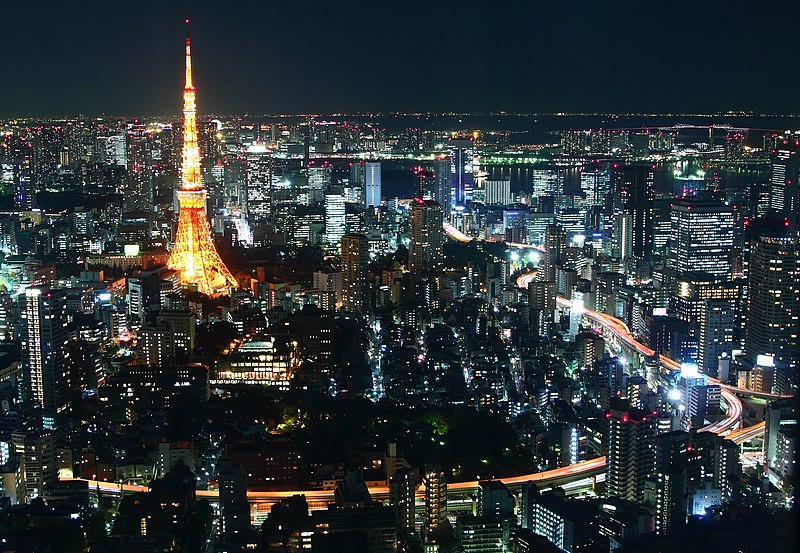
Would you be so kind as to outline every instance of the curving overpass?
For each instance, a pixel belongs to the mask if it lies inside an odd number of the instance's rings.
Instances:
[[[444,222],[443,225],[445,232],[450,238],[456,241],[464,243],[472,241],[474,238],[462,232],[448,222]],[[507,246],[514,248],[525,249],[533,249],[542,252],[546,251],[545,250],[544,246],[512,242],[505,242]]]

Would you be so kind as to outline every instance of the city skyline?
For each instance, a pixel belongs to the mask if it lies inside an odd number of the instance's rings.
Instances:
[[[258,59],[225,60],[226,79],[214,68],[237,44],[208,30],[233,22],[237,33],[259,26],[258,12],[280,19],[297,7],[220,6],[198,35],[173,29],[171,12],[188,7],[154,3],[148,15],[170,38],[152,53],[181,59],[182,112],[173,100],[166,117],[3,118],[0,113],[0,539],[7,550],[76,553],[268,553],[674,553],[793,550],[800,368],[800,118],[740,112],[689,116],[488,113],[504,91],[475,87],[482,55],[498,60],[517,44],[459,42],[437,68],[447,83],[453,68],[470,67],[449,89],[416,90],[429,102],[446,93],[451,111],[441,114],[302,116],[218,115],[204,109],[206,90],[238,89],[242,63],[250,62],[251,88],[271,100]],[[337,16],[315,23],[308,3],[295,55],[324,42],[328,53],[358,38],[325,40],[370,18],[396,26],[408,13],[385,6]],[[375,75],[357,68],[332,75],[324,102],[358,88],[351,102],[369,108],[362,89]],[[437,30],[484,13],[484,27],[508,14],[476,2],[460,2],[457,17],[434,19]],[[143,66],[129,88],[146,105],[148,93],[167,102],[153,66]],[[485,115],[457,115],[452,108],[473,92]],[[429,18],[448,8],[412,4],[402,8]],[[380,70],[401,74],[402,65],[384,50]],[[392,102],[388,81],[365,92]],[[516,48],[518,83],[531,79]],[[584,58],[577,40],[562,55]],[[603,18],[570,25],[605,28]],[[322,89],[298,79],[316,99]],[[558,11],[548,5],[526,13]],[[129,51],[114,58],[123,67]]]
[[[484,112],[488,111],[557,112],[714,112],[740,110],[775,113],[796,113],[793,86],[768,89],[758,84],[761,74],[785,73],[792,80],[790,53],[781,43],[800,7],[790,4],[778,18],[767,8],[748,11],[750,33],[740,36],[726,32],[737,27],[739,9],[728,4],[722,11],[713,3],[671,6],[656,17],[633,1],[609,7],[591,2],[514,6],[504,10],[490,9],[481,2],[407,3],[400,7],[376,6],[368,2],[287,4],[233,3],[220,10],[214,2],[143,2],[111,8],[93,0],[79,10],[54,2],[35,12],[30,5],[16,4],[8,8],[9,71],[20,78],[0,92],[0,117],[112,114],[129,116],[171,113],[176,70],[171,36],[185,18],[192,19],[205,65],[195,78],[205,92],[201,113]],[[34,27],[12,23],[33,20]]]

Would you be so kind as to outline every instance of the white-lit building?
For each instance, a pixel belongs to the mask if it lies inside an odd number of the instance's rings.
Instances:
[[[382,193],[381,162],[367,162],[365,169],[365,205],[368,207],[378,207],[381,203]]]
[[[346,234],[346,220],[345,199],[342,194],[327,194],[325,197],[325,230],[327,245],[332,248],[338,247],[342,237]]]

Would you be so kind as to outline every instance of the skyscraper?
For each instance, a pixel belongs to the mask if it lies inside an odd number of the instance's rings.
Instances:
[[[407,467],[401,467],[392,474],[389,481],[390,502],[396,509],[398,521],[398,529],[414,530],[415,512],[415,506],[416,474],[415,470]]]
[[[544,247],[545,249],[541,264],[539,281],[555,281],[556,266],[562,262],[567,244],[567,238],[566,231],[561,227],[555,224],[550,224],[546,227],[544,239]]]
[[[653,248],[654,198],[655,194],[653,186],[654,180],[654,173],[652,167],[648,166],[628,166],[616,168],[613,174],[613,192],[618,195],[621,200],[623,212],[631,215],[632,229],[632,246],[631,250],[634,257],[643,257],[652,253]]]
[[[381,162],[367,162],[365,172],[365,205],[368,207],[378,207],[381,203],[382,194],[381,171]]]
[[[252,145],[247,149],[246,166],[246,181],[245,194],[239,194],[235,201],[243,207],[250,225],[256,228],[266,223],[271,212],[272,200],[272,180],[273,166],[271,153],[262,145]]]
[[[671,227],[669,267],[681,273],[692,271],[708,273],[723,280],[730,280],[734,231],[734,218],[733,207],[717,201],[680,200],[673,203],[671,210]]]
[[[605,198],[610,192],[610,176],[608,171],[596,169],[581,172],[581,188],[586,197],[585,200],[587,206],[598,206],[602,207],[605,203]]]
[[[471,139],[450,139],[447,146],[451,164],[451,174],[452,178],[451,185],[453,207],[459,206],[464,208],[472,199],[472,191],[474,182],[473,175],[472,159],[473,153],[473,143]]]
[[[66,294],[61,290],[53,290],[45,286],[33,286],[26,289],[23,316],[23,330],[21,337],[23,373],[27,384],[26,397],[41,408],[58,413],[67,410],[70,406],[70,390],[66,347],[68,340]]]
[[[337,248],[346,231],[346,220],[345,199],[342,193],[331,193],[325,195],[325,231],[327,244],[331,248]]]
[[[770,182],[769,207],[790,217],[791,222],[796,225],[800,217],[800,185],[798,181],[800,177],[800,136],[786,136],[778,141],[771,153],[772,172]]]
[[[610,497],[619,497],[636,502],[643,502],[645,481],[651,474],[653,465],[653,440],[656,434],[656,419],[652,412],[631,408],[628,399],[613,398],[610,403],[610,409],[607,414],[608,422],[608,433],[606,475],[606,494]]]
[[[447,517],[447,483],[444,471],[439,465],[426,465],[424,475],[425,497],[425,515],[423,523],[423,530],[426,541],[430,541],[430,536],[433,534],[444,524]]]
[[[613,258],[624,260],[630,259],[632,252],[632,242],[633,238],[632,221],[632,216],[628,213],[619,213],[615,215],[613,224],[611,254]]]
[[[721,355],[726,354],[730,357],[734,344],[734,338],[737,321],[736,312],[730,300],[720,299],[705,299],[702,304],[699,320],[699,362],[701,370],[712,377],[717,377],[718,361]]]
[[[28,210],[32,209],[34,200],[33,167],[33,160],[34,154],[32,146],[26,141],[19,137],[11,137],[8,149],[8,156],[12,170],[14,207],[18,209]]]
[[[745,354],[750,365],[755,365],[758,356],[772,357],[776,374],[775,382],[776,392],[791,393],[796,389],[800,349],[798,345],[800,334],[800,241],[796,238],[779,238],[763,237],[753,243],[750,255],[748,281],[748,300],[745,330]]]
[[[369,306],[368,282],[367,278],[368,272],[368,240],[366,236],[358,234],[342,236],[341,243],[342,295],[342,309],[351,312],[365,312]]]
[[[443,260],[443,248],[444,236],[442,207],[436,202],[431,200],[427,201],[415,199],[411,209],[410,221],[411,231],[411,241],[409,251],[409,269],[415,272],[434,271],[441,267]]]
[[[486,180],[485,185],[485,203],[488,205],[507,205],[511,203],[510,177],[500,180]]]

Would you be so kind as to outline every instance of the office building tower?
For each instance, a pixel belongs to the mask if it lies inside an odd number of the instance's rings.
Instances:
[[[537,205],[540,205],[540,198],[544,196],[554,196],[562,193],[564,185],[564,172],[560,170],[542,169],[535,169],[531,171],[532,181],[531,197],[537,199]]]
[[[653,186],[654,180],[653,168],[649,165],[646,166],[627,166],[616,168],[613,173],[612,182],[613,191],[621,200],[621,211],[631,216],[632,230],[632,253],[634,257],[640,258],[652,254],[653,248],[654,198],[655,194]]]
[[[655,508],[655,531],[661,535],[667,535],[686,523],[688,510],[687,491],[687,477],[685,465],[689,439],[688,432],[677,430],[656,436],[653,442],[653,473],[651,479],[652,494],[650,501]]]
[[[771,151],[770,157],[772,168],[772,172],[770,180],[769,203],[769,208],[785,214],[795,229],[800,218],[800,184],[798,180],[800,176],[800,137],[796,136],[785,136],[776,141],[775,147]]]
[[[563,228],[555,224],[549,224],[546,228],[544,238],[544,252],[539,270],[541,275],[537,280],[546,281],[555,281],[556,267],[563,261],[567,244],[567,233]]]
[[[734,339],[737,323],[737,313],[730,300],[720,299],[705,299],[700,310],[698,343],[699,349],[699,364],[702,372],[716,378],[717,377],[719,360],[721,356],[730,356],[734,346]]]
[[[140,329],[138,335],[139,344],[142,362],[149,366],[167,367],[175,364],[176,349],[175,344],[175,337],[173,331],[165,324],[157,326],[145,326]]]
[[[582,246],[586,236],[586,227],[585,223],[586,215],[585,211],[575,208],[559,208],[556,214],[555,223],[565,231],[567,236],[568,244],[572,245],[575,244]]]
[[[21,340],[23,375],[26,381],[28,393],[24,396],[42,409],[57,413],[69,410],[71,392],[66,349],[68,340],[66,295],[63,290],[53,290],[45,286],[33,286],[26,289],[24,299],[24,307],[22,311],[23,325]]]
[[[610,497],[618,497],[636,502],[643,501],[645,481],[651,474],[653,462],[653,440],[656,434],[656,418],[651,411],[632,409],[628,400],[615,397],[610,400],[610,409],[606,416],[608,420],[608,430],[606,476],[606,495]]]
[[[796,397],[777,400],[769,402],[765,414],[764,447],[764,456],[765,472],[769,475],[783,466],[784,462],[779,458],[783,455],[781,441],[786,439],[781,437],[797,431],[798,402]],[[779,480],[773,476],[773,480]]]
[[[111,135],[104,138],[104,142],[101,160],[106,165],[112,165],[127,168],[128,157],[127,154],[127,137],[124,132],[119,134]]]
[[[633,228],[633,221],[630,213],[617,213],[614,218],[612,236],[611,256],[616,259],[619,259],[624,261],[630,259],[632,252]]]
[[[457,522],[456,535],[460,550],[464,553],[504,553],[509,551],[509,543],[514,526],[513,521],[508,518],[489,516],[467,516],[458,516]]]
[[[363,160],[359,162],[352,162],[349,167],[348,187],[355,192],[359,196],[354,200],[365,204],[366,172],[366,164]]]
[[[382,195],[381,172],[381,162],[367,162],[365,168],[365,185],[364,204],[368,207],[379,207],[381,204]]]
[[[485,180],[485,203],[488,205],[508,205],[512,203],[510,176],[500,180]]]
[[[747,137],[747,130],[743,129],[729,130],[726,135],[725,148],[725,158],[729,160],[736,161],[741,160],[745,158],[745,148]]]
[[[473,176],[473,143],[471,139],[450,139],[447,144],[448,152],[451,164],[451,195],[453,207],[466,207],[467,203],[472,200],[472,193],[474,181]]]
[[[4,292],[0,292],[0,344],[5,343],[10,343],[14,341],[17,333],[17,327],[19,320],[19,313],[16,304],[9,293]]]
[[[425,515],[423,523],[423,531],[426,541],[440,529],[445,523],[447,516],[447,483],[444,471],[439,465],[425,465],[423,482],[425,490]]]
[[[748,287],[748,303],[746,311],[745,336],[745,353],[750,366],[755,365],[759,356],[771,357],[775,367],[775,391],[782,393],[793,393],[797,385],[797,372],[800,361],[800,245],[798,238],[775,238],[763,237],[752,244],[749,262]]]
[[[6,156],[11,166],[11,175],[13,186],[13,201],[15,209],[28,210],[32,209],[35,200],[34,169],[34,150],[30,143],[23,138],[14,136],[9,139]]]
[[[126,144],[125,149],[126,157],[127,178],[123,191],[123,210],[128,211],[134,211],[153,212],[153,184],[151,168],[151,160],[149,156],[149,150],[146,145],[145,129],[143,125],[130,124],[125,136]]]
[[[443,262],[443,249],[444,237],[442,208],[436,201],[415,199],[411,207],[410,224],[411,240],[409,250],[409,270],[416,272],[435,271],[441,267]]]
[[[611,189],[610,185],[611,181],[609,172],[605,170],[595,169],[593,170],[586,170],[581,172],[581,178],[580,182],[581,188],[585,196],[585,205],[588,207],[604,207],[606,196],[610,193]]]
[[[392,474],[389,480],[389,487],[390,503],[395,509],[397,513],[398,529],[414,530],[415,524],[415,502],[416,480],[416,471],[408,467],[401,467]]]
[[[438,202],[438,198],[442,196],[439,192],[439,181],[433,172],[429,171],[423,167],[417,165],[413,170],[416,197],[425,200],[433,200]]]
[[[339,193],[325,194],[325,231],[327,244],[329,248],[337,248],[346,231],[346,216],[345,199],[343,195]]]
[[[431,174],[433,181],[431,188],[434,192],[430,198],[438,202],[442,207],[446,219],[450,216],[453,204],[451,183],[452,185],[452,166],[450,157],[446,155],[442,155],[433,162],[433,166]],[[423,199],[430,199],[425,197],[423,195]]]
[[[733,207],[720,202],[693,200],[680,200],[673,203],[671,210],[671,226],[669,267],[680,273],[694,271],[708,273],[723,280],[730,280],[734,231],[734,216]]]
[[[490,481],[480,481],[478,487],[478,505],[477,512],[478,516],[487,516],[510,517],[514,516],[515,506],[515,498],[504,484],[498,480],[492,480]]]
[[[315,290],[333,293],[335,304],[341,307],[343,292],[343,277],[341,272],[313,272],[313,286]]]
[[[369,306],[368,279],[367,281],[369,259],[368,246],[368,238],[364,235],[343,235],[341,242],[342,297],[342,310],[365,313]]]
[[[273,188],[272,190],[273,162],[271,154],[265,146],[259,144],[250,146],[247,151],[246,162],[246,181],[245,194],[236,193],[237,186],[228,192],[229,200],[243,208],[247,216],[247,220],[252,227],[257,227],[266,223],[271,212]]]
[[[29,502],[33,499],[45,495],[55,487],[58,479],[58,466],[56,458],[56,433],[51,430],[40,430],[25,426],[12,432],[11,438],[14,449],[19,461],[25,502]]]

